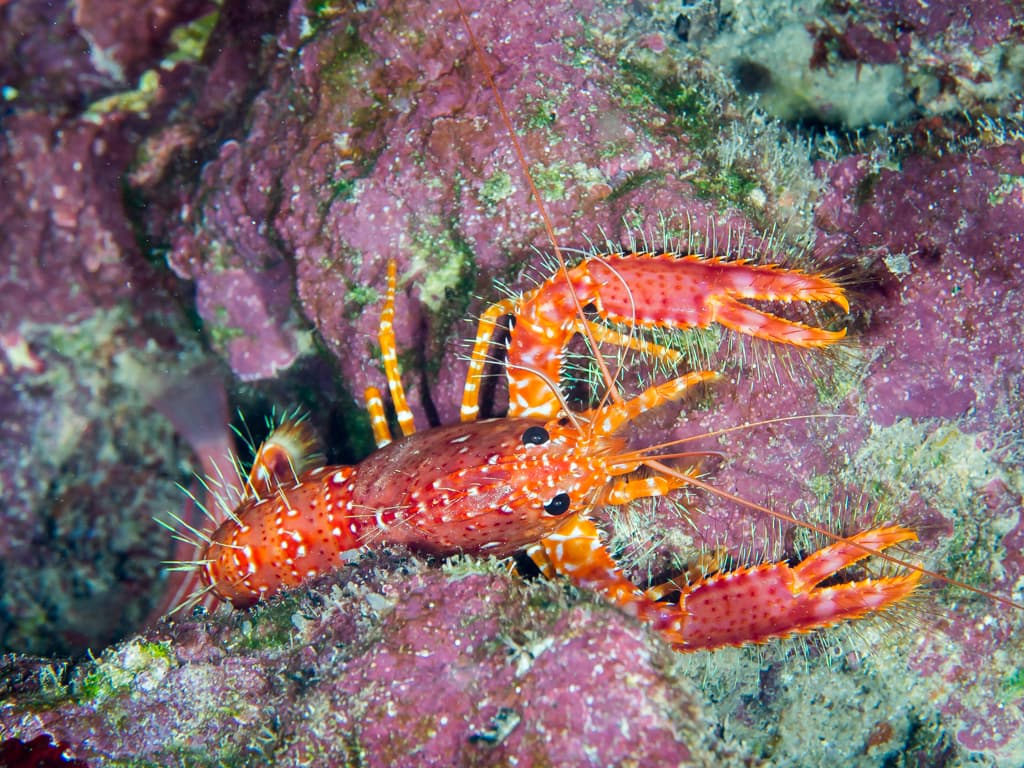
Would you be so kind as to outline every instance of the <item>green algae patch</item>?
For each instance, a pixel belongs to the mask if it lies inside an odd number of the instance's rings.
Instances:
[[[1024,669],[1018,668],[1008,674],[1003,680],[1001,685],[1000,698],[1008,704],[1019,700],[1024,697]]]
[[[203,54],[210,36],[219,19],[219,11],[213,11],[187,24],[183,24],[172,31],[170,38],[171,50],[165,58],[160,62],[159,69],[149,69],[141,74],[134,88],[118,92],[92,102],[85,110],[84,118],[100,123],[103,116],[112,112],[125,112],[146,114],[153,103],[159,91],[160,79],[159,70],[168,71],[181,62],[198,61]]]
[[[716,110],[709,94],[699,87],[685,82],[679,77],[671,73],[672,64],[667,64],[664,72],[649,64],[633,60],[620,61],[621,82],[619,89],[619,98],[628,109],[653,105],[670,115],[674,124],[688,135],[697,147],[705,147],[711,142],[715,133]]]
[[[148,70],[140,76],[135,89],[116,93],[91,103],[87,108],[84,114],[84,118],[97,123],[101,122],[104,115],[113,112],[127,112],[145,114],[155,100],[159,87],[159,73],[155,70]]]
[[[302,590],[286,590],[273,599],[261,603],[246,615],[239,617],[236,629],[232,634],[232,649],[250,651],[283,649],[288,647],[294,635],[295,629],[292,616],[300,609]]]
[[[212,11],[188,23],[175,28],[171,35],[172,50],[161,63],[162,68],[171,69],[173,65],[183,61],[199,61],[205,52],[208,41],[220,18],[220,11]]]
[[[416,279],[420,301],[435,315],[446,309],[463,316],[467,307],[473,284],[474,263],[471,250],[467,245],[456,240],[454,234],[444,231],[439,235],[433,235],[423,229],[414,234],[414,242],[409,250],[411,261],[407,272],[400,277],[399,284],[409,279]],[[454,301],[460,305],[452,310],[447,306]]]
[[[493,174],[485,180],[481,188],[480,195],[482,201],[489,209],[493,210],[513,194],[514,188],[511,175],[503,170]]]
[[[345,295],[346,315],[352,318],[358,317],[366,308],[377,304],[383,300],[382,294],[374,286],[358,284],[346,281],[347,290]]]
[[[736,167],[726,167],[716,174],[698,177],[693,180],[694,186],[700,196],[709,199],[716,199],[723,198],[741,204],[748,199],[753,191],[759,187],[759,180],[752,174]]]
[[[570,177],[569,167],[564,163],[558,162],[548,166],[534,165],[531,169],[531,173],[534,183],[542,198],[547,201],[561,201],[567,199],[566,179]]]
[[[149,690],[157,686],[176,663],[168,642],[151,642],[135,639],[121,646],[109,649],[85,667],[71,686],[73,697],[82,702],[101,703],[106,700],[138,688]]]
[[[408,250],[410,258],[409,265],[399,277],[399,288],[412,279],[416,282],[420,301],[434,317],[430,348],[423,353],[418,351],[403,370],[425,370],[430,374],[436,374],[443,354],[438,351],[466,316],[476,288],[477,266],[472,248],[456,231],[444,228],[438,217],[431,217],[413,235],[413,241]]]

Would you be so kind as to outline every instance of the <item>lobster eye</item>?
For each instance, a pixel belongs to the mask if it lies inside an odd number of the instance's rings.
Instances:
[[[546,513],[555,516],[565,513],[569,508],[571,501],[569,495],[565,491],[557,494],[544,504],[544,509]]]
[[[537,426],[531,426],[524,431],[522,441],[524,445],[541,445],[549,441],[549,434],[543,427]]]

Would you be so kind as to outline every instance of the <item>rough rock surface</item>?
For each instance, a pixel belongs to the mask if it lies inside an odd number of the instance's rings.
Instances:
[[[418,422],[456,420],[470,319],[490,301],[551,273],[532,249],[547,243],[478,62],[451,4],[418,2],[349,6],[266,2],[223,6],[148,4],[157,30],[129,47],[95,4],[68,4],[51,39],[30,21],[49,4],[0,3],[0,45],[17,67],[4,71],[0,179],[16,192],[0,213],[9,252],[0,317],[4,526],[4,647],[43,654],[98,648],[144,616],[160,548],[150,514],[183,505],[169,494],[188,451],[224,447],[221,383],[192,373],[208,359],[189,323],[230,370],[236,401],[257,407],[309,405],[333,455],[358,456],[364,426],[345,399],[383,381],[374,341],[386,260],[397,259],[401,281],[396,332]],[[711,483],[757,503],[846,532],[889,518],[915,525],[923,541],[906,554],[943,574],[1020,602],[1024,583],[1021,456],[1024,179],[1020,94],[1021,30],[1002,3],[861,4],[841,12],[815,6],[797,22],[772,5],[679,15],[677,3],[593,3],[479,3],[470,13],[563,246],[673,239],[702,251],[836,270],[851,287],[851,318],[822,310],[815,322],[848,324],[852,341],[828,357],[780,353],[758,343],[703,333],[694,363],[723,369],[724,382],[636,436],[651,443],[786,416],[817,418],[755,426],[697,440]],[[1021,611],[939,584],[928,588],[896,632],[882,622],[826,635],[819,645],[715,653],[683,663],[694,692],[654,638],[615,611],[485,573],[461,578],[387,557],[257,613],[160,627],[77,666],[16,655],[4,660],[2,726],[24,741],[46,731],[90,761],[175,763],[189,738],[215,747],[223,760],[377,759],[416,747],[425,764],[566,763],[617,763],[649,753],[680,762],[763,758],[785,766],[813,756],[869,766],[903,753],[925,765],[959,765],[974,750],[999,765],[1018,765],[1024,752]],[[725,543],[740,560],[793,555],[823,543],[800,529],[787,533],[756,511],[701,494],[690,501],[691,527],[671,504],[618,519],[613,540],[637,578],[665,574],[704,547]],[[870,126],[889,119],[901,125],[854,140],[819,132],[809,163],[805,128]],[[127,593],[148,594],[122,619],[82,632]],[[745,106],[736,90],[761,94],[763,105],[795,123],[779,128]],[[805,246],[801,255],[751,233],[776,226]],[[787,113],[785,90],[827,97]],[[699,711],[714,724],[712,743],[689,730]]]

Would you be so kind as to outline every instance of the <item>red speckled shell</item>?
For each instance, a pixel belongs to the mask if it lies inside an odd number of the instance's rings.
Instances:
[[[218,595],[240,607],[344,563],[346,552],[365,545],[395,543],[437,556],[465,552],[507,556],[552,532],[566,517],[546,513],[543,505],[562,491],[577,499],[588,496],[595,485],[603,485],[609,478],[591,463],[618,443],[606,440],[601,451],[590,445],[590,459],[579,457],[580,441],[573,431],[548,423],[551,439],[542,445],[523,444],[523,433],[537,421],[521,419],[500,419],[447,426],[421,432],[390,444],[354,467],[322,467],[310,471],[265,498],[246,502],[217,530],[207,551],[203,577]]]

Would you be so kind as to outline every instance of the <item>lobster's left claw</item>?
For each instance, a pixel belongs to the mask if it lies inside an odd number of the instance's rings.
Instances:
[[[844,337],[846,330],[830,331],[779,317],[746,304],[744,300],[835,303],[845,311],[850,310],[843,288],[828,277],[776,266],[666,253],[662,254],[617,254],[596,258],[584,263],[589,277],[598,288],[594,293],[600,315],[618,322],[682,329],[707,327],[716,323],[742,334],[802,347],[825,347]]]
[[[831,331],[784,319],[763,311],[759,310],[730,297],[717,298],[713,304],[714,321],[723,326],[737,332],[769,341],[807,348],[826,347],[846,337],[846,329]]]
[[[571,268],[556,273],[536,289],[493,305],[481,315],[462,405],[462,421],[475,420],[479,414],[479,385],[488,357],[489,346],[502,316],[510,313],[517,318],[507,343],[507,370],[510,387],[509,416],[551,419],[562,406],[552,389],[560,383],[564,350],[574,335],[586,332],[593,340],[630,348],[673,365],[682,359],[679,353],[633,333],[632,328],[685,330],[720,325],[741,334],[804,348],[823,348],[845,337],[845,329],[834,331],[786,319],[746,303],[752,301],[834,303],[846,311],[850,308],[842,286],[827,276],[774,266],[672,253],[615,253],[594,255]],[[591,308],[596,315],[593,321],[579,315],[579,308]],[[626,326],[631,332],[624,333],[614,326]]]

